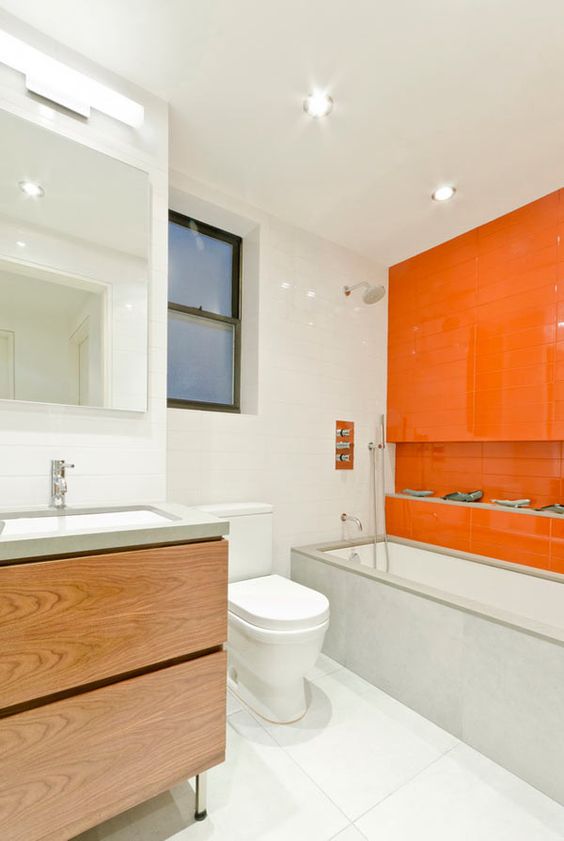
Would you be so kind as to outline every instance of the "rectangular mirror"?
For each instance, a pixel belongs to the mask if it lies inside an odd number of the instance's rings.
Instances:
[[[147,411],[149,186],[147,173],[1,110],[2,154],[0,158],[0,399]]]

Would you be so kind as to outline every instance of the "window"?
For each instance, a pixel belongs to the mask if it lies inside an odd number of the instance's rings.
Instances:
[[[197,409],[240,412],[240,359],[241,337],[240,304],[241,291],[240,284],[241,238],[170,210],[169,217],[169,290],[168,321],[168,406]]]

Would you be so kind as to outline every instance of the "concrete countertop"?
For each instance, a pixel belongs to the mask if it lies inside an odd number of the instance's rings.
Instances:
[[[154,502],[119,506],[97,507],[68,507],[60,516],[68,515],[70,520],[73,514],[88,514],[106,512],[148,510],[163,514],[168,518],[161,523],[80,528],[63,533],[39,532],[24,536],[0,534],[0,566],[28,560],[138,547],[210,540],[221,538],[229,533],[229,523],[196,508],[166,502]],[[0,521],[26,515],[41,517],[58,516],[52,509],[42,506],[0,511]]]

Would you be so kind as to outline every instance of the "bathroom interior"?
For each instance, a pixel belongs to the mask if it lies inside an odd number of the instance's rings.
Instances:
[[[564,9],[554,0],[534,6],[521,0],[417,3],[226,0],[0,0],[0,840],[5,841],[343,841],[556,841],[564,835],[564,123]]]

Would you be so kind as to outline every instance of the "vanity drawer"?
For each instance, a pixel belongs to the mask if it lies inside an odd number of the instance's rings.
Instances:
[[[225,732],[226,654],[222,651],[21,713],[0,720],[0,838],[4,841],[64,841],[117,814],[224,760]]]
[[[0,711],[63,691],[132,672],[182,656],[222,645],[227,636],[227,541],[219,540],[205,542],[0,567]]]

